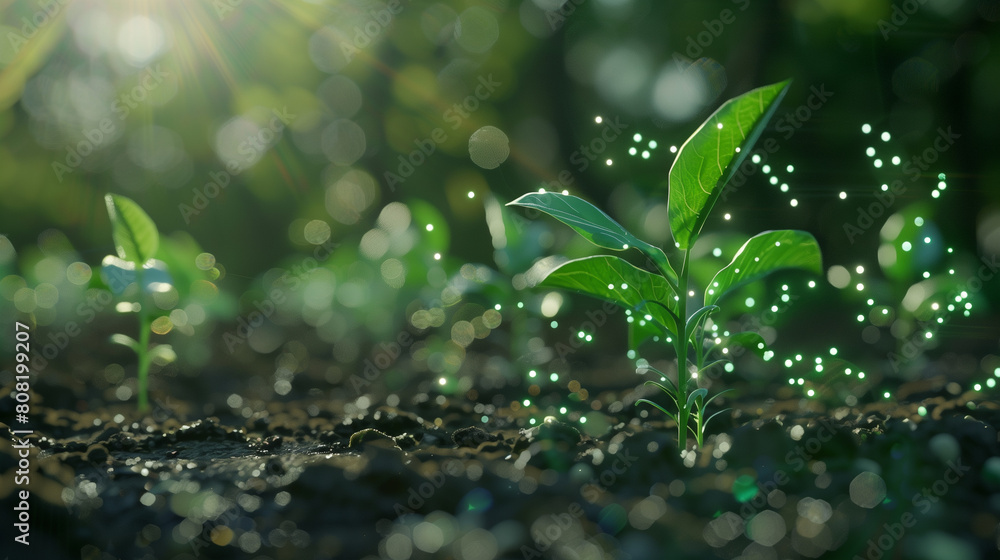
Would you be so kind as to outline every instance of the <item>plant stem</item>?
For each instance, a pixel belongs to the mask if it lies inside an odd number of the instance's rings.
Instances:
[[[136,351],[138,359],[138,369],[137,373],[138,387],[138,412],[145,412],[149,409],[148,398],[148,373],[150,362],[149,344],[150,336],[149,314],[144,296],[143,273],[141,264],[136,269],[136,279],[139,290],[137,299],[140,307],[139,312],[139,318],[140,330],[138,344]]]
[[[680,272],[678,276],[678,316],[680,320],[677,330],[674,346],[678,361],[678,379],[677,386],[678,397],[677,401],[678,407],[678,450],[683,451],[687,449],[687,434],[689,418],[689,412],[686,406],[688,377],[687,362],[687,348],[688,334],[686,330],[687,312],[686,314],[689,270],[688,263],[691,248],[685,249]]]

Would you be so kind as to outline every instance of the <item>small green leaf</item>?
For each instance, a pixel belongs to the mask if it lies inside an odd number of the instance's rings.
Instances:
[[[693,407],[696,402],[697,398],[701,397],[702,399],[706,396],[708,392],[706,388],[698,388],[689,395],[687,400],[686,407],[688,411],[693,410]]]
[[[676,284],[677,276],[662,250],[635,237],[608,215],[592,204],[575,196],[546,192],[528,193],[507,204],[540,210],[568,225],[590,242],[602,248],[618,251],[636,248],[649,258],[667,277],[672,285]]]
[[[727,408],[716,412],[706,419],[702,425],[703,431],[707,429],[708,424],[717,416],[733,409]]]
[[[753,90],[726,102],[702,124],[680,149],[669,173],[668,213],[671,230],[675,241],[682,250],[693,246],[713,206],[723,191],[725,186],[748,155],[789,87],[789,80]]]
[[[720,308],[715,305],[706,305],[693,313],[687,320],[685,330],[689,338],[689,343],[696,334],[697,326],[706,316]]]
[[[121,259],[135,263],[139,268],[155,255],[158,249],[159,239],[157,228],[145,211],[129,198],[119,195],[107,194],[105,198],[107,209],[112,226],[112,235],[118,255]]]
[[[135,340],[128,336],[123,334],[113,334],[110,338],[110,342],[124,346],[130,349],[134,352],[138,353],[139,343]]]
[[[601,255],[568,261],[548,272],[545,277],[538,285],[576,290],[598,298],[613,302],[643,314],[634,321],[645,320],[645,315],[649,315],[653,321],[672,332],[677,326],[667,310],[657,305],[644,303],[648,301],[664,301],[671,311],[676,312],[676,303],[673,299],[673,291],[665,278],[638,268],[618,257]]]
[[[727,339],[727,347],[735,344],[741,346],[750,350],[762,358],[766,348],[766,342],[758,332],[746,331],[732,334]]]
[[[669,388],[662,384],[655,381],[648,380],[643,384],[648,385],[652,385],[657,387],[670,396],[672,400],[676,401],[678,392],[676,387],[670,379],[666,377],[663,378],[670,384]]]
[[[717,365],[724,363],[728,363],[731,361],[728,359],[720,359],[714,361],[707,364],[699,370],[699,374],[700,373],[704,372]]]
[[[638,399],[635,403],[644,403],[652,406],[658,409],[665,414],[675,422],[677,422],[676,416],[668,411],[660,405],[654,402],[647,399]]]
[[[150,360],[158,365],[162,366],[167,365],[177,360],[177,354],[169,344],[160,344],[150,349],[149,354]]]
[[[817,274],[822,274],[822,260],[818,243],[812,235],[804,231],[792,230],[765,231],[749,239],[741,248],[731,263],[716,273],[705,294],[705,305],[713,304],[729,291],[744,284],[758,279],[780,269],[789,268],[801,269]]]

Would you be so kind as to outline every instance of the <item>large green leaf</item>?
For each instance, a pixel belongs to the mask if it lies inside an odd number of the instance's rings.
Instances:
[[[694,244],[712,208],[731,178],[747,156],[786,92],[790,82],[786,81],[753,90],[726,102],[702,124],[680,149],[669,173],[668,213],[671,230],[675,241],[681,249],[687,249]]]
[[[731,263],[717,273],[705,294],[705,305],[713,304],[729,291],[741,285],[758,279],[777,270],[787,268],[797,268],[818,274],[822,274],[822,262],[820,250],[814,237],[807,232],[795,230],[765,231],[749,239],[740,249]]]
[[[112,236],[118,255],[121,259],[135,263],[137,267],[142,267],[147,261],[155,256],[159,245],[159,236],[156,226],[144,210],[129,198],[119,195],[107,194],[105,198],[107,209],[112,226]]]
[[[590,242],[602,248],[618,251],[636,248],[656,264],[667,276],[672,284],[676,284],[677,277],[662,250],[637,238],[600,209],[579,197],[550,192],[526,193],[508,204],[536,209],[546,213],[565,223]]]
[[[543,286],[564,288],[579,291],[598,298],[610,301],[639,312],[641,317],[636,317],[635,321],[646,321],[645,316],[649,315],[653,321],[671,332],[676,332],[677,324],[665,308],[650,302],[657,301],[665,305],[676,315],[677,308],[672,289],[664,277],[638,268],[618,257],[601,255],[568,261],[550,271],[538,285]]]

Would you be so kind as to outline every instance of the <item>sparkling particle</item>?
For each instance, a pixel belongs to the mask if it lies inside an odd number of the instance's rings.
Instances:
[[[887,142],[891,139],[891,136],[889,132],[882,132],[881,137],[882,141]]]
[[[870,124],[866,123],[862,125],[862,131],[864,134],[868,134],[871,132],[872,128]]]
[[[847,193],[843,191],[842,190],[839,194],[839,198],[842,199],[842,200],[847,198]]]

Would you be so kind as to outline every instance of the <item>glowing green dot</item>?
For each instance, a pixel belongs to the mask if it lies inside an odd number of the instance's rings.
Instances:
[[[931,238],[929,237],[925,237],[924,240],[925,244],[927,244],[931,243]]]
[[[804,385],[804,378],[798,378],[797,383],[797,384],[801,386]]]
[[[641,155],[642,158],[645,159],[649,159],[651,154],[650,153],[648,150],[644,150]]]
[[[536,370],[532,370],[528,372],[529,377],[533,378],[537,376],[537,374]]]
[[[868,157],[872,157],[875,155],[876,151],[874,147],[868,147],[866,150],[866,154]]]
[[[789,188],[788,184],[787,183],[783,183],[780,187],[780,190],[783,192],[788,192]]]
[[[886,398],[887,399],[891,397],[891,395],[889,391],[885,391],[883,395],[885,399]]]
[[[554,320],[550,322],[550,326],[552,329],[556,329],[558,326],[558,322]]]
[[[579,331],[578,334],[578,338],[579,338],[583,339],[586,335],[587,334],[583,331]]]
[[[550,376],[550,381],[555,382],[557,382],[559,378],[558,374],[556,373],[551,373]]]
[[[524,399],[523,404],[526,407],[530,406],[531,404],[530,400],[528,399]]]
[[[790,298],[789,294],[782,294],[781,299],[784,302],[789,302]]]
[[[731,363],[726,363],[724,366],[724,370],[729,373],[733,372],[734,370],[734,365]]]
[[[977,383],[974,386],[974,390],[978,392],[979,390],[980,392],[982,388],[981,384]]]
[[[754,164],[759,164],[761,160],[761,156],[760,158],[759,154],[753,154],[753,157],[752,155],[751,159]]]
[[[942,192],[938,190],[934,190],[931,194],[932,198],[936,198],[935,199],[940,197],[940,192]]]
[[[830,355],[834,356],[837,355],[838,351],[839,350],[835,347],[831,347],[829,351]]]
[[[720,257],[722,256],[722,252],[721,248],[714,248],[712,254],[716,257]]]
[[[874,167],[877,168],[881,168],[883,165],[883,163],[881,159],[875,159],[874,162]]]
[[[994,376],[1000,378],[1000,367],[997,367],[994,371]]]
[[[784,363],[786,367],[790,368],[793,364],[793,361],[790,359],[786,359]]]
[[[858,322],[863,322],[865,318],[863,314],[859,314],[857,317]]]
[[[852,369],[850,368],[845,368],[845,375],[851,375],[852,371]]]
[[[813,389],[809,389],[807,392],[807,396],[812,397],[815,395],[815,391]]]
[[[795,357],[796,362],[797,361],[801,361],[803,358],[801,354],[797,354]]]
[[[864,134],[868,134],[871,132],[872,128],[870,124],[866,123],[862,125],[862,131]]]
[[[814,288],[816,285],[815,281],[810,280],[807,285],[808,285],[809,288]]]
[[[892,164],[896,166],[900,165],[902,159],[898,156],[893,156],[891,160]]]
[[[637,149],[634,147],[630,147],[628,153],[633,156],[637,154]]]
[[[789,164],[788,166],[787,164],[786,171],[789,173],[793,173],[795,168],[794,167],[793,165]]]
[[[488,417],[484,415],[484,416],[481,417],[481,421],[484,423],[488,423],[489,419]]]
[[[988,378],[986,382],[987,386],[990,388],[994,388],[996,385],[996,380],[992,378]]]
[[[534,425],[536,423],[536,419],[535,418],[531,418],[530,420],[529,418],[529,424]]]
[[[891,137],[889,132],[883,132],[881,135],[881,139],[885,142],[887,142],[889,141]]]
[[[585,338],[585,339],[587,342],[591,342],[592,340],[592,335],[590,335],[588,334]]]
[[[790,385],[794,385],[796,382],[797,381],[793,378],[789,378],[789,380],[788,380]]]
[[[447,381],[446,379],[442,377],[443,378],[439,378],[438,383],[442,386],[446,385]]]
[[[901,246],[902,250],[905,252],[909,252],[912,248],[912,244],[908,241],[904,241]]]
[[[586,416],[584,416],[580,418],[580,423],[586,423],[587,421],[587,420]]]
[[[494,307],[494,309],[498,311],[501,310],[502,307],[501,304],[496,304]]]
[[[658,144],[655,140],[650,140],[652,141],[649,141],[648,145],[650,149],[654,149],[657,148]]]
[[[823,370],[825,368],[821,365],[816,365],[815,367],[815,371],[820,374]]]
[[[633,140],[636,142],[640,142],[642,141],[642,137],[641,134],[637,133],[635,135],[634,133]]]
[[[754,298],[750,297],[747,297],[745,301],[745,305],[748,307],[752,308],[754,306],[755,302]]]
[[[927,413],[927,409],[923,406],[919,406],[918,409],[918,413],[920,417],[926,416]]]
[[[560,413],[562,414],[566,414],[567,410],[567,408],[565,407],[561,407],[560,409]]]
[[[520,309],[524,307],[524,303],[522,302],[518,302],[517,305],[518,308]]]
[[[863,372],[859,372],[858,377],[860,379],[864,379],[865,377],[865,373]]]
[[[766,164],[762,166],[761,169],[763,173],[768,174],[771,172],[771,166]]]
[[[469,191],[468,193],[468,197],[469,199],[473,199],[475,196],[475,195],[474,191]]]
[[[748,502],[754,498],[759,492],[756,479],[748,475],[741,475],[734,480],[732,487],[732,493],[734,497],[738,502],[743,503]]]

